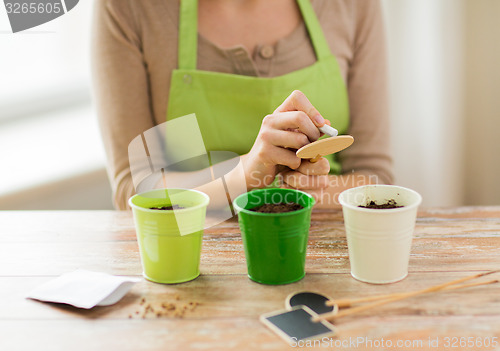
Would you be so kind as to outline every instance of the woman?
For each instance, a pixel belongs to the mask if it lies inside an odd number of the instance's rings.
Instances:
[[[198,0],[167,1],[99,0],[96,4],[93,56],[95,89],[102,133],[109,161],[108,168],[117,209],[125,209],[127,200],[134,192],[127,151],[129,143],[137,136],[163,122],[195,112],[207,149],[234,151],[242,155],[247,190],[268,185],[277,173],[283,176],[283,185],[307,191],[317,198],[320,206],[337,206],[336,197],[342,189],[371,182],[392,182],[386,97],[386,75],[382,16],[379,1],[333,0],[224,0]],[[323,159],[316,163],[298,159],[293,151],[318,138],[320,134],[317,128],[329,122],[343,134],[353,134],[355,143],[335,158]]]

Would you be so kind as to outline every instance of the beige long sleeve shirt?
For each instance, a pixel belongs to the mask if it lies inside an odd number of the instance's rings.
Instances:
[[[121,209],[127,208],[127,199],[135,193],[128,158],[128,145],[136,136],[153,127],[166,121],[166,115],[171,74],[177,65],[179,2],[175,0],[96,0],[93,30],[92,62],[95,100],[108,161],[108,172],[113,191],[115,207]],[[379,0],[311,0],[332,52],[336,57],[348,90],[350,109],[349,133],[355,137],[355,144],[338,154],[344,173],[359,171],[378,176],[379,182],[392,183],[392,163],[389,151],[389,132],[384,28]],[[311,65],[317,60],[305,26],[302,22],[291,34],[272,45],[258,45],[253,53],[248,53],[242,45],[227,49],[218,47],[199,34],[197,69],[262,77],[272,77],[282,75]]]

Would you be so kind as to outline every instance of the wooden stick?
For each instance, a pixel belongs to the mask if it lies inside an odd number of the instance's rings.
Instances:
[[[384,300],[363,306],[353,308],[343,311],[339,312],[335,317],[340,317],[349,315],[364,311],[369,309],[393,302],[406,299],[412,297],[423,294],[428,293],[435,292],[443,290],[442,288],[435,288],[433,289],[429,289],[426,291],[422,291],[404,294],[394,297],[390,299]],[[483,285],[490,284],[499,282],[498,281],[489,281],[489,282],[474,284],[477,285]]]
[[[349,307],[353,304],[364,302],[368,302],[375,301],[383,299],[391,298],[398,295],[403,294],[407,294],[408,292],[404,293],[397,293],[381,295],[352,299],[330,300],[326,302],[326,306],[332,306],[336,304],[341,308],[344,307]],[[499,272],[499,270],[495,270],[493,271],[489,271],[485,273],[482,273],[471,276],[454,281],[448,283],[451,285],[457,284],[463,281],[462,279],[468,280],[477,278],[483,276]]]
[[[167,187],[165,176],[165,173],[164,168],[161,168],[162,179],[164,188],[168,188]]]
[[[360,312],[392,302],[401,300],[412,297],[417,295],[431,292],[435,292],[449,290],[459,289],[476,286],[486,285],[500,282],[499,280],[492,280],[492,281],[472,283],[468,284],[464,284],[459,286],[448,289],[443,289],[443,288],[431,291],[422,292],[418,292],[402,293],[389,299],[384,300],[363,306],[356,307],[352,308],[336,313],[334,308],[334,311],[322,314],[313,318],[313,321],[317,322],[326,319],[337,318],[353,314]]]
[[[387,299],[398,296],[408,294],[408,292],[397,293],[382,295],[373,296],[361,298],[351,299],[330,300],[326,302],[326,306],[334,306],[336,305],[340,308],[346,307],[350,307],[355,304],[365,302],[369,302]],[[500,282],[499,280],[492,280],[485,282],[479,282],[446,287],[446,288],[442,289],[443,291],[447,291],[477,286],[490,284]]]
[[[443,291],[456,290],[464,288],[479,286],[492,284],[499,283],[500,281],[500,280],[489,280],[491,281],[479,282],[466,284],[462,284],[457,286],[452,286],[441,290]]]
[[[322,157],[319,153],[318,155],[311,159],[310,160],[311,163],[315,163]]]
[[[412,297],[423,294],[432,292],[436,292],[448,287],[462,282],[481,277],[498,272],[498,270],[495,270],[466,277],[455,280],[445,283],[434,286],[424,289],[406,293],[401,293],[394,296],[381,301],[375,302],[367,305],[361,306],[356,307],[336,313],[334,311],[326,313],[313,317],[313,321],[316,322],[330,318],[334,317],[337,318],[353,314],[377,307],[382,305]],[[477,285],[482,285],[486,283],[476,284]],[[489,281],[488,284],[490,284],[493,282]]]

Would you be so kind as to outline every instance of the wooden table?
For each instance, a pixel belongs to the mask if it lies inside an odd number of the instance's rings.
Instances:
[[[175,285],[163,285],[141,280],[117,305],[84,310],[62,305],[43,303],[25,299],[24,295],[36,286],[62,274],[79,268],[119,275],[141,276],[141,268],[131,213],[107,211],[63,212],[0,212],[0,351],[27,350],[261,350],[292,349],[287,344],[259,322],[259,314],[282,309],[286,295],[301,290],[311,290],[327,294],[335,298],[357,297],[419,289],[469,275],[473,273],[500,268],[500,207],[462,207],[446,209],[423,209],[419,214],[411,256],[409,276],[403,281],[388,285],[372,285],[359,282],[350,277],[347,247],[341,211],[313,211],[307,259],[307,276],[301,281],[290,285],[268,286],[257,284],[247,279],[245,261],[238,225],[235,219],[205,231],[200,278],[188,283]],[[338,335],[330,344],[316,345],[313,349],[370,350],[483,350],[500,349],[500,284],[423,296],[381,307],[359,316],[347,317],[337,321]],[[147,304],[161,315],[149,312],[144,315]]]

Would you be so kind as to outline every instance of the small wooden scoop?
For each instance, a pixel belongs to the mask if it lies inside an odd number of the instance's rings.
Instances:
[[[354,142],[354,138],[349,135],[341,135],[327,138],[316,141],[306,145],[299,149],[296,153],[297,157],[304,159],[310,159],[310,162],[316,162],[323,156],[335,153],[340,151],[350,146]]]

